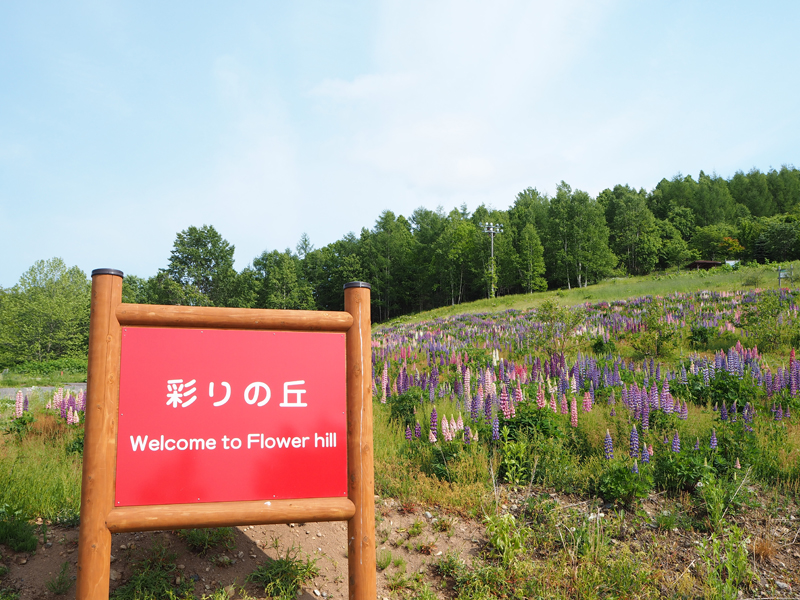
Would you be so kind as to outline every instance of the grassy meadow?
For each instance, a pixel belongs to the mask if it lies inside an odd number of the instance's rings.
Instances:
[[[389,539],[383,515],[394,502],[404,511],[432,510],[448,516],[437,524],[439,535],[455,535],[454,519],[481,523],[480,550],[472,557],[450,553],[431,557],[424,574],[393,573],[390,587],[393,598],[698,598],[789,597],[800,585],[800,364],[793,355],[800,342],[797,292],[778,288],[776,271],[764,266],[613,280],[587,288],[499,298],[396,319],[373,328],[374,439],[378,545]],[[41,520],[75,526],[78,517],[84,399],[58,391],[0,400],[0,525],[0,544],[12,544],[11,525]],[[421,544],[415,551],[432,553]]]

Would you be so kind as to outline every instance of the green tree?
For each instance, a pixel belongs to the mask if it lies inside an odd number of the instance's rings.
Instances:
[[[548,245],[548,251],[552,257],[550,278],[571,288],[573,277],[577,287],[583,287],[591,282],[600,280],[612,271],[617,261],[616,257],[608,246],[609,231],[605,221],[603,206],[594,200],[585,192],[578,190],[573,192],[570,186],[562,181],[557,188],[557,194],[550,202],[548,216],[550,226]]]
[[[661,245],[660,232],[653,214],[647,207],[644,189],[638,193],[626,186],[617,185],[613,190],[605,190],[598,198],[598,203],[604,206],[606,218],[611,227],[610,242],[613,250],[629,274],[638,275],[649,273],[657,263]]]
[[[729,189],[734,201],[747,207],[751,215],[759,217],[768,217],[775,214],[776,207],[774,199],[769,187],[767,176],[754,168],[746,175],[741,171],[737,171],[728,184]]]
[[[767,174],[767,182],[778,211],[782,213],[796,211],[800,205],[800,171],[792,166],[783,165],[779,172],[772,168]]]
[[[724,260],[728,257],[724,238],[735,236],[735,230],[732,226],[722,225],[712,225],[704,227],[697,227],[695,233],[690,243],[690,247],[696,250],[703,260]]]
[[[477,231],[474,225],[470,221],[465,219],[462,213],[454,209],[448,215],[443,232],[436,241],[434,255],[437,277],[447,289],[450,305],[460,304],[464,298],[470,266],[470,257],[473,252],[473,245]]]
[[[299,258],[286,249],[283,253],[276,250],[269,252],[265,251],[253,261],[254,278],[259,284],[257,294],[256,306],[260,308],[308,310],[314,309],[315,305],[311,287],[303,276]]]
[[[524,290],[528,293],[547,290],[547,282],[543,276],[545,272],[544,250],[533,223],[528,223],[523,229],[520,236],[518,258],[519,271]]]
[[[22,275],[18,283],[0,296],[0,358],[6,365],[27,361],[42,361],[65,357],[84,357],[88,347],[88,331],[90,307],[91,284],[86,274],[77,267],[68,267],[60,257],[47,260],[39,260]]]
[[[213,226],[204,225],[200,228],[192,226],[177,234],[166,271],[170,278],[182,286],[195,289],[200,296],[190,292],[189,297],[198,298],[198,303],[219,306],[228,306],[232,289],[235,282],[236,273],[233,267],[235,247],[222,238]],[[207,302],[200,297],[208,298]]]

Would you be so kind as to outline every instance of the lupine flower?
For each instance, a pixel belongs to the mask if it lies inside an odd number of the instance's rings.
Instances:
[[[499,430],[499,420],[497,416],[495,416],[492,422],[492,440],[496,441],[500,439]]]
[[[673,437],[671,448],[673,452],[678,453],[680,452],[680,439],[678,433],[676,429],[674,436]]]
[[[728,413],[727,408],[724,401],[723,403],[722,401],[720,408],[720,420],[724,422],[728,420]]]
[[[452,441],[453,436],[447,419],[446,417],[442,419],[441,429],[443,440],[446,442]]]
[[[572,427],[576,428],[578,423],[577,399],[574,395],[571,400],[571,404],[570,423]]]
[[[465,426],[464,429],[464,443],[468,445],[471,441],[471,431],[469,426]]]
[[[641,458],[643,462],[644,463],[649,463],[650,455],[647,444],[642,444],[642,449]]]
[[[736,461],[734,465],[734,468],[739,469],[741,469],[741,465],[738,457],[737,456]]]
[[[421,436],[421,427],[419,422],[417,422],[415,426],[414,433],[414,437],[416,438],[420,438]]]
[[[29,400],[27,395],[25,395],[23,401],[23,412],[28,412],[29,410]]]
[[[413,438],[412,430],[411,430],[410,426],[407,426],[405,434],[405,437],[407,441],[411,441]]]
[[[695,447],[694,445],[694,450],[696,450],[696,451],[700,449],[699,438],[700,437],[697,437]]]
[[[613,459],[613,442],[608,429],[607,428],[606,434],[604,440],[604,452],[606,460],[610,460]]]
[[[586,392],[584,393],[583,402],[583,411],[586,412],[590,412],[592,408],[592,398],[590,392]]]
[[[680,415],[680,419],[683,420],[687,420],[688,418],[688,402],[684,402],[681,407]]]
[[[654,452],[654,448],[653,448],[652,444],[649,444],[648,446],[649,456],[653,456]]]
[[[565,415],[569,414],[569,410],[566,395],[562,393],[561,406],[561,414]]]
[[[15,400],[15,407],[14,418],[18,418],[22,416],[23,412],[24,397],[21,390],[17,392]]]
[[[639,438],[635,423],[631,429],[630,438],[630,456],[635,459],[639,457]]]
[[[777,411],[775,413],[774,420],[777,421],[781,421],[783,418],[783,412],[782,405],[778,405]]]
[[[556,413],[558,412],[556,400],[556,395],[554,390],[550,395],[550,407],[553,412]]]
[[[510,404],[507,390],[505,384],[502,388],[500,396],[500,408],[503,413],[505,419],[511,419],[511,409],[509,405]]]
[[[438,428],[438,415],[435,406],[434,406],[430,415],[430,431],[437,432]]]
[[[537,390],[536,399],[537,406],[540,410],[544,408],[546,404],[545,396],[543,388],[540,383]]]
[[[715,429],[712,429],[712,432],[710,440],[710,449],[713,449],[712,450],[717,448],[718,442],[716,434]]]
[[[431,444],[435,444],[437,441],[437,437],[433,430],[430,430],[429,433],[429,441]]]
[[[455,425],[455,429],[458,431],[463,431],[465,427],[463,420],[462,415],[459,411],[459,418]]]
[[[637,462],[638,461],[634,460],[634,463],[632,467],[631,466],[631,471],[635,474],[639,474],[639,470],[638,467]]]

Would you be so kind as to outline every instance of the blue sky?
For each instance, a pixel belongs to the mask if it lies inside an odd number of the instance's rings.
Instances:
[[[106,266],[147,277],[166,265],[177,231],[210,223],[236,248],[237,269],[265,250],[293,248],[304,231],[317,248],[374,223],[384,209],[408,216],[416,207],[509,207],[518,191],[530,186],[551,194],[561,180],[593,194],[619,183],[652,189],[662,177],[705,171],[730,177],[738,170],[800,165],[797,59],[800,54],[800,2],[470,1],[380,2],[48,2],[4,3],[0,9],[0,218],[3,234],[0,286],[12,286],[34,261],[58,256],[86,271]]]

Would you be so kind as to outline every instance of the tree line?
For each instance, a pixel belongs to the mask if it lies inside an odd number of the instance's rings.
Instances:
[[[304,233],[295,249],[264,251],[239,272],[234,267],[234,248],[211,224],[179,231],[166,266],[148,278],[127,274],[122,287],[124,302],[261,308],[342,310],[344,282],[363,280],[372,284],[373,320],[384,321],[407,313],[499,295],[585,286],[610,276],[643,275],[655,270],[680,267],[698,258],[711,260],[780,261],[800,258],[800,170],[788,165],[779,170],[738,172],[728,179],[702,172],[696,177],[679,175],[661,180],[651,192],[621,184],[602,191],[596,198],[561,181],[552,197],[531,187],[520,192],[506,211],[480,205],[471,214],[465,205],[449,212],[419,208],[406,218],[386,209],[372,226],[316,249]],[[0,289],[0,365],[84,353],[88,328],[89,279],[78,268],[68,268],[59,258],[35,263],[12,289]],[[502,225],[502,233],[494,236],[494,263],[485,223]]]

